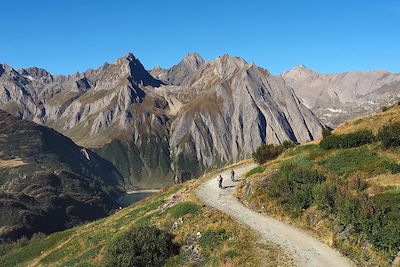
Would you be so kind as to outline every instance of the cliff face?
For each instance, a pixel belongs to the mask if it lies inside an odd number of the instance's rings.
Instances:
[[[49,126],[71,138],[80,145],[91,148],[113,163],[125,178],[126,188],[141,187],[158,187],[171,183],[174,171],[186,178],[199,174],[209,168],[248,157],[261,143],[278,143],[288,140],[299,142],[305,142],[319,136],[323,126],[314,114],[301,103],[293,91],[282,77],[273,77],[267,71],[236,57],[222,56],[211,62],[206,62],[197,54],[191,53],[177,65],[167,70],[155,67],[149,74],[132,54],[128,54],[111,64],[106,64],[98,69],[67,76],[49,74],[44,70],[32,68],[17,71],[6,65],[1,65],[0,78],[0,108],[20,117]]]
[[[349,72],[337,74],[321,74],[309,69],[303,65],[300,65],[287,72],[283,73],[281,76],[296,93],[302,101],[308,107],[326,124],[330,126],[335,127],[346,120],[378,111],[382,107],[390,104],[400,99],[400,74],[391,73],[383,70],[364,72]]]

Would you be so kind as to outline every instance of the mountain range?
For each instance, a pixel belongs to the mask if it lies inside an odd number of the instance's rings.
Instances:
[[[321,74],[309,69],[305,65],[300,65],[289,71],[285,72],[281,75],[288,85],[293,88],[304,104],[308,107],[327,125],[334,128],[340,124],[350,119],[363,116],[380,110],[384,106],[388,106],[400,99],[400,73],[391,73],[385,70],[369,71],[359,71],[329,74]]]
[[[263,143],[280,143],[286,140],[302,143],[319,137],[324,125],[300,100],[282,77],[272,75],[266,70],[237,57],[222,56],[213,61],[205,61],[198,54],[190,53],[178,64],[167,70],[156,68],[148,72],[133,54],[129,53],[111,64],[105,64],[97,69],[71,75],[53,75],[42,69],[32,68],[16,70],[6,65],[0,65],[0,108],[14,115],[52,128],[67,136],[79,145],[91,149],[114,164],[124,178],[127,188],[146,187],[160,187],[171,183],[173,174],[177,174],[185,179],[201,174],[208,169],[251,156],[255,149]]]

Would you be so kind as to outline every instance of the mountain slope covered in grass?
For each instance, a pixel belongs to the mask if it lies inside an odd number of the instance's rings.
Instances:
[[[125,239],[133,232],[140,227],[150,225],[173,236],[173,242],[179,249],[178,254],[169,258],[164,262],[165,266],[191,266],[195,265],[218,266],[222,265],[233,266],[264,266],[291,265],[291,260],[279,248],[271,244],[260,244],[254,232],[219,212],[200,203],[193,192],[204,180],[216,175],[211,174],[205,177],[168,188],[163,191],[121,210],[106,218],[68,230],[52,234],[46,237],[38,237],[26,243],[16,243],[0,246],[0,266],[23,266],[27,265],[36,266],[46,265],[57,266],[111,266],[117,261],[116,257],[123,260],[132,257],[122,252],[115,254],[115,248],[119,242],[126,242],[126,246],[137,240]],[[154,244],[149,244],[143,241],[141,246],[145,247],[154,248]]]
[[[400,232],[400,154],[399,142],[400,136],[400,106],[395,104],[384,112],[346,122],[333,131],[332,135],[326,134],[321,141],[289,148],[276,159],[267,161],[247,174],[248,178],[242,184],[237,193],[239,198],[247,205],[259,211],[264,212],[303,228],[330,245],[336,248],[362,266],[387,266],[399,264]]]
[[[71,227],[80,223],[96,219],[105,216],[112,210],[119,206],[115,201],[123,187],[123,179],[113,165],[89,150],[78,146],[70,139],[53,130],[29,121],[21,120],[0,110],[0,241],[14,240],[24,236],[28,237],[37,232],[49,233]]]

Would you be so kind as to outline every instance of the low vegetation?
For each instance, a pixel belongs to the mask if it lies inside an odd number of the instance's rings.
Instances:
[[[173,242],[173,235],[163,230],[161,230],[153,226],[145,226],[143,227],[139,227],[133,228],[121,233],[112,239],[112,240],[106,248],[105,259],[105,267],[116,267],[145,266],[163,266],[167,259],[175,255],[179,254],[179,246]]]
[[[268,160],[272,160],[275,159],[286,150],[291,147],[295,146],[295,144],[289,141],[284,141],[281,145],[265,144],[261,145],[256,151],[253,155],[253,159],[260,164],[262,164],[268,161]]]
[[[375,141],[375,137],[372,131],[366,130],[361,130],[352,133],[341,135],[331,135],[325,136],[321,142],[320,143],[321,148],[326,149],[351,148],[354,147],[358,147],[363,145],[372,143]]]
[[[213,209],[200,204],[194,194],[194,190],[203,180],[198,179],[174,186],[119,211],[109,217],[64,231],[51,234],[47,236],[36,236],[31,240],[26,239],[12,243],[0,245],[0,266],[24,266],[28,265],[55,266],[189,266],[197,265],[206,266],[259,266],[266,260],[269,266],[284,265],[286,260],[290,261],[277,246],[269,245],[258,244],[256,236],[251,230],[239,224],[228,216]]]
[[[389,148],[396,147],[400,146],[400,122],[395,122],[397,123],[388,124],[384,125],[379,131],[377,137],[378,135],[379,142],[380,140],[385,148]]]
[[[238,196],[246,204],[282,219],[286,219],[299,226],[304,228],[327,243],[336,247],[359,264],[363,266],[389,266],[398,254],[400,246],[400,176],[400,122],[393,121],[387,122],[377,129],[359,128],[370,118],[363,118],[352,124],[356,130],[352,131],[348,123],[344,125],[345,131],[340,127],[332,133],[326,131],[320,144],[309,144],[296,147],[282,153],[279,159],[260,166],[248,173],[249,178],[238,190]],[[387,110],[382,116],[392,116],[394,107]],[[254,188],[249,191],[249,184]],[[253,192],[249,196],[246,192]]]

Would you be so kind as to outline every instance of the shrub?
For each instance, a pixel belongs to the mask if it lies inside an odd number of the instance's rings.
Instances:
[[[329,128],[323,128],[322,131],[322,137],[324,138],[329,136],[332,135],[332,130]]]
[[[396,255],[400,246],[400,218],[399,214],[400,204],[400,193],[392,192],[387,192],[374,196],[372,199],[373,211],[366,215],[364,221],[364,226],[363,230],[369,241],[378,249],[389,252],[392,257]]]
[[[381,108],[382,112],[386,112],[389,108],[388,106],[384,106]]]
[[[276,175],[272,177],[270,184],[267,190],[268,195],[282,204],[284,204],[287,211],[288,211],[293,215],[298,215],[303,209],[307,209],[313,202],[313,187],[323,181],[325,178],[316,171],[294,162],[289,162],[282,165]]]
[[[336,208],[336,199],[338,195],[338,185],[335,180],[332,182],[326,182],[321,184],[317,184],[314,188],[313,193],[314,201],[321,209],[325,211],[330,212],[334,211]]]
[[[200,209],[198,205],[193,202],[182,202],[170,208],[169,212],[172,217],[176,219],[181,217],[187,214],[193,214],[199,211]]]
[[[378,140],[382,142],[382,145],[386,148],[395,147],[400,146],[400,122],[384,125],[379,131],[378,134]]]
[[[262,164],[269,160],[271,160],[276,158],[286,149],[281,145],[264,144],[259,147],[253,155],[254,160],[260,164]]]
[[[359,173],[355,173],[349,177],[347,181],[347,185],[350,190],[362,191],[366,189],[368,186],[368,184],[367,183]]]
[[[350,225],[355,232],[359,232],[361,231],[361,227],[359,219],[361,218],[362,208],[362,198],[351,195],[349,195],[340,200],[339,198],[338,210],[338,214],[342,225]]]
[[[130,266],[162,266],[169,257],[178,254],[179,250],[178,246],[172,242],[173,236],[167,232],[151,226],[133,228],[115,237],[107,247],[105,255],[105,266],[127,267]]]
[[[290,148],[294,147],[297,145],[293,142],[288,140],[286,140],[280,145],[264,144],[257,148],[257,149],[255,153],[253,153],[253,159],[260,164],[262,164],[270,160],[276,159],[278,156],[286,150]]]
[[[400,165],[398,163],[392,162],[394,163],[391,163],[389,168],[390,168],[391,173],[394,174],[400,173]]]
[[[324,137],[324,138],[320,143],[321,148],[328,150],[328,149],[345,148],[349,148],[361,146],[367,144],[372,143],[375,141],[375,137],[372,131],[366,130],[360,130],[362,131],[358,131],[351,133],[343,135],[331,135]]]
[[[283,141],[282,145],[285,149],[286,150],[290,148],[294,147],[297,145],[293,142],[288,140],[284,140],[286,141]]]

